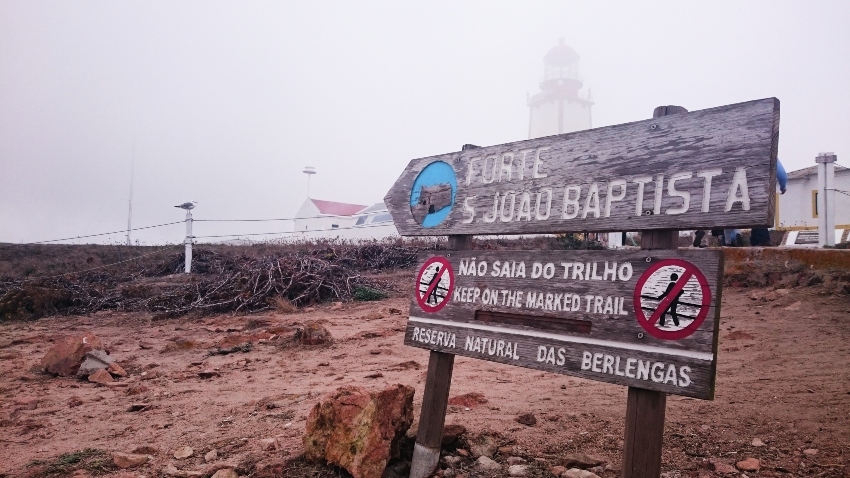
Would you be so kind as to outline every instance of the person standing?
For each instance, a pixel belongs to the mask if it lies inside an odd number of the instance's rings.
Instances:
[[[770,235],[767,228],[753,228],[751,232],[750,241],[750,245],[754,247],[759,247],[770,246]],[[780,190],[780,194],[784,194],[786,192],[787,184],[787,174],[781,162],[777,158],[777,180]]]

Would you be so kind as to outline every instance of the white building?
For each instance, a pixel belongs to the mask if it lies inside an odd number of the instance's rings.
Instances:
[[[294,222],[294,238],[303,238],[307,239],[322,238],[360,239],[381,238],[398,234],[386,207],[382,202],[369,206],[307,198],[296,214]]]
[[[788,179],[786,193],[778,196],[775,218],[776,229],[790,231],[816,230],[818,226],[818,195],[822,193],[818,187],[818,165],[787,173]],[[835,205],[834,209],[836,229],[845,231],[843,235],[850,229],[850,169],[840,166],[836,164],[834,173]]]
[[[585,96],[579,92],[583,85],[583,81],[579,71],[579,55],[570,47],[565,44],[562,37],[558,44],[549,51],[544,58],[544,72],[539,84],[541,91],[528,99],[530,111],[529,128],[529,139],[589,129],[591,128],[591,108],[593,104],[589,92]]]

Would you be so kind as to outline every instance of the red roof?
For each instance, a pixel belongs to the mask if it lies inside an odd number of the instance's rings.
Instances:
[[[368,207],[364,205],[351,204],[314,199],[310,199],[316,206],[321,214],[324,214],[340,216],[350,216]]]

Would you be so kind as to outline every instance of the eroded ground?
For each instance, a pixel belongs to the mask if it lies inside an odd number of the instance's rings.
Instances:
[[[153,461],[130,473],[105,467],[88,470],[118,476],[158,476],[170,462],[181,470],[209,471],[226,463],[246,469],[253,463],[298,456],[305,418],[319,397],[349,383],[376,389],[398,382],[415,387],[418,414],[429,352],[401,345],[408,301],[397,299],[320,308],[308,312],[153,321],[147,314],[102,313],[89,317],[55,317],[34,322],[0,324],[0,476],[20,476],[45,472],[32,462],[49,463],[61,454],[89,448],[106,451],[129,451],[142,444],[157,448]],[[763,460],[760,476],[841,476],[848,472],[850,445],[850,297],[824,293],[819,288],[768,290],[728,288],[724,290],[716,400],[710,402],[672,396],[668,399],[662,470],[695,476],[716,475],[703,464],[709,457],[732,463],[750,456]],[[623,387],[457,357],[451,395],[482,393],[487,403],[450,407],[447,424],[463,424],[471,435],[497,431],[500,443],[535,464],[557,464],[559,456],[576,451],[601,455],[609,461],[602,478],[619,476],[626,394]],[[101,337],[130,375],[117,386],[104,387],[70,378],[53,378],[39,372],[39,360],[56,338],[89,331]],[[336,341],[331,347],[290,346],[280,340],[295,327],[312,320],[323,321]],[[255,344],[250,351],[210,356],[217,345],[232,346],[250,340]],[[196,451],[191,458],[174,460],[172,450],[188,445]],[[534,413],[538,424],[527,427],[514,421],[518,414]],[[261,439],[277,438],[277,450],[265,450]],[[215,448],[219,457],[206,464],[202,456]],[[751,446],[756,437],[766,445]]]

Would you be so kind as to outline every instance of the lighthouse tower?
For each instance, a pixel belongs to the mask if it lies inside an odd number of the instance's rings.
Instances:
[[[544,58],[544,73],[540,81],[541,91],[528,99],[528,104],[530,108],[529,139],[588,129],[591,129],[591,109],[592,103],[589,92],[585,95],[579,92],[583,85],[578,66],[580,56],[560,38],[558,44],[549,51]]]

